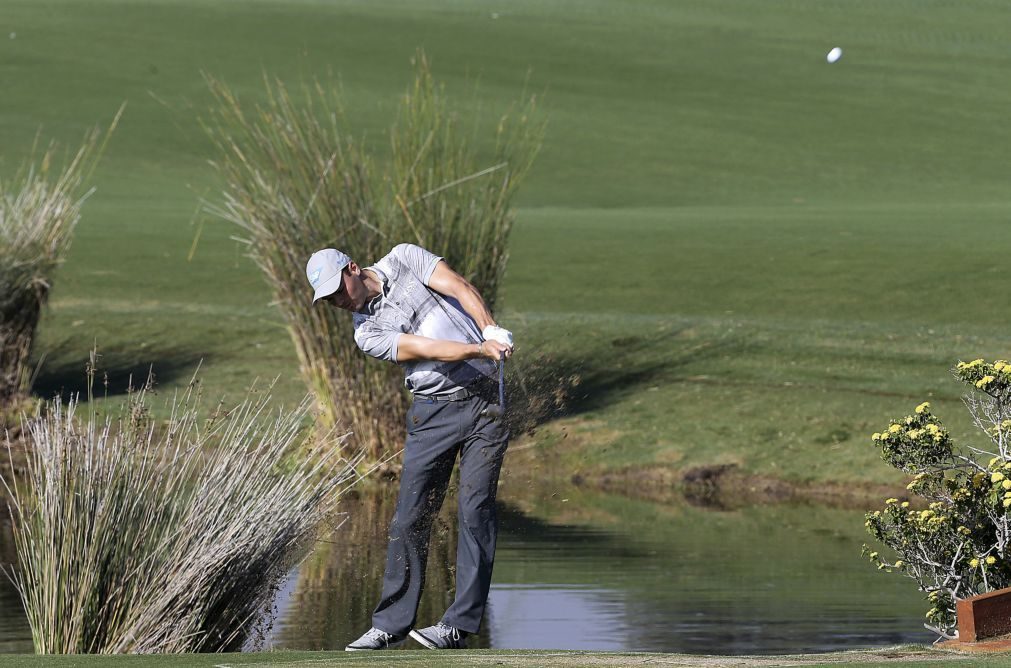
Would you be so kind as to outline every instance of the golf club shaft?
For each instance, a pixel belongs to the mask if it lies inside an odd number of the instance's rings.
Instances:
[[[504,413],[505,407],[504,384],[504,367],[505,359],[504,353],[499,362],[499,406]]]

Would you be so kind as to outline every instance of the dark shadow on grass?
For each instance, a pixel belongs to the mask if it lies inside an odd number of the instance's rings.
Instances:
[[[122,351],[98,351],[93,391],[95,397],[126,395],[131,388],[142,388],[151,374],[156,385],[170,383],[182,378],[189,379],[196,371],[201,362],[207,363],[208,357],[178,348],[154,349],[149,347],[140,350]],[[79,351],[68,351],[61,345],[41,359],[41,366],[32,388],[32,393],[43,399],[51,399],[58,395],[66,399],[76,395],[87,397],[89,354],[78,357]]]
[[[619,398],[684,379],[680,371],[691,364],[741,350],[746,345],[739,337],[729,334],[716,338],[699,338],[688,335],[693,326],[687,325],[658,332],[614,338],[600,337],[586,354],[559,353],[540,355],[512,366],[509,383],[510,427],[516,432],[528,431],[549,420],[564,415],[576,415],[600,409]]]

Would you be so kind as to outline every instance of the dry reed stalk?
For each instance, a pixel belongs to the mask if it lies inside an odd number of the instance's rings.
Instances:
[[[93,171],[105,145],[124,111],[121,107],[105,134],[96,128],[86,134],[81,146],[61,167],[57,167],[58,148],[52,143],[38,160],[29,159],[9,182],[0,179],[0,418],[29,392],[29,361],[39,320],[52,286],[52,274],[67,252],[84,202],[93,190],[85,190],[85,183]]]
[[[52,400],[45,415],[24,425],[29,451],[26,479],[8,483],[19,564],[12,576],[26,609],[36,653],[145,653],[237,650],[272,597],[273,588],[308,547],[355,476],[356,459],[343,458],[340,438],[311,451],[303,446],[309,400],[293,411],[269,411],[269,396],[250,394],[246,400],[205,420],[198,415],[196,381],[171,403],[171,417],[162,425],[148,417],[146,389],[132,394],[117,418],[77,417],[78,401]]]
[[[363,265],[379,259],[398,243],[411,240],[439,254],[476,286],[493,306],[508,258],[506,246],[512,222],[511,199],[540,145],[544,125],[536,121],[533,99],[515,117],[505,116],[497,126],[492,156],[485,167],[433,79],[423,54],[415,60],[416,79],[403,101],[400,117],[391,132],[392,160],[380,171],[370,153],[346,131],[338,90],[318,84],[303,89],[297,101],[281,81],[266,81],[267,101],[249,108],[220,80],[207,79],[218,103],[207,129],[218,149],[217,167],[225,181],[224,203],[212,211],[243,229],[251,256],[265,274],[291,333],[303,377],[316,399],[322,426],[349,425],[372,461],[378,461],[401,447],[407,402],[400,369],[366,357],[354,345],[351,318],[328,307],[313,307],[303,268],[311,252],[328,246],[342,249]]]

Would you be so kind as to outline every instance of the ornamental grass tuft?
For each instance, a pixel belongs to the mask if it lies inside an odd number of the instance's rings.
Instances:
[[[968,387],[964,402],[985,439],[981,445],[958,447],[926,401],[916,407],[911,415],[890,422],[882,431],[872,435],[872,442],[880,449],[882,458],[894,468],[914,476],[906,489],[926,502],[926,507],[896,498],[887,498],[884,508],[866,515],[867,531],[896,555],[894,561],[866,546],[865,553],[881,570],[898,571],[912,578],[928,598],[925,627],[946,638],[955,638],[957,600],[1011,586],[1011,382],[1011,363],[1001,359],[990,363],[979,359],[957,364],[952,374]]]
[[[494,308],[508,259],[507,245],[513,222],[512,201],[540,146],[544,128],[532,96],[498,120],[487,146],[477,147],[473,128],[466,128],[434,80],[427,59],[420,53],[415,60],[415,78],[404,97],[390,135],[390,158],[380,161],[369,147],[355,138],[344,116],[339,89],[317,83],[293,94],[281,80],[266,80],[266,101],[256,106],[243,103],[227,85],[211,77],[207,81],[218,102],[205,126],[218,149],[217,167],[225,182],[224,202],[212,212],[242,228],[251,257],[263,271],[293,338],[304,380],[316,398],[320,422],[326,429],[342,423],[354,429],[356,441],[375,462],[401,447],[407,402],[400,369],[368,358],[355,347],[351,317],[324,305],[313,306],[304,266],[313,251],[327,247],[340,248],[362,265],[379,259],[400,242],[416,243],[445,258],[449,265],[468,279]]]
[[[38,159],[31,158],[8,180],[0,179],[0,424],[7,420],[4,416],[15,413],[30,389],[29,361],[40,317],[51,291],[53,274],[68,249],[84,203],[92,191],[86,189],[86,184],[109,137],[122,114],[122,107],[106,132],[95,129],[87,133],[80,147],[59,165],[61,152],[51,143]]]
[[[195,381],[171,402],[168,421],[153,420],[148,409],[149,389],[132,392],[115,415],[100,417],[91,406],[54,398],[40,417],[26,422],[27,473],[8,483],[18,560],[10,575],[21,596],[37,653],[148,653],[238,650],[256,626],[281,579],[315,541],[341,495],[355,479],[356,459],[342,456],[341,437],[312,450],[304,445],[309,401],[292,411],[268,409],[268,394],[253,392],[237,406],[219,406],[211,416],[199,415],[199,383]]]

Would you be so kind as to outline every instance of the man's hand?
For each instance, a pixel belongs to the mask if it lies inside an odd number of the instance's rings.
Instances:
[[[479,347],[479,351],[483,357],[496,361],[509,358],[512,354],[513,350],[511,346],[508,346],[495,340],[484,340]]]
[[[482,332],[482,337],[487,341],[495,341],[509,347],[511,350],[514,346],[513,341],[513,335],[510,331],[496,325],[489,325],[484,328]]]

